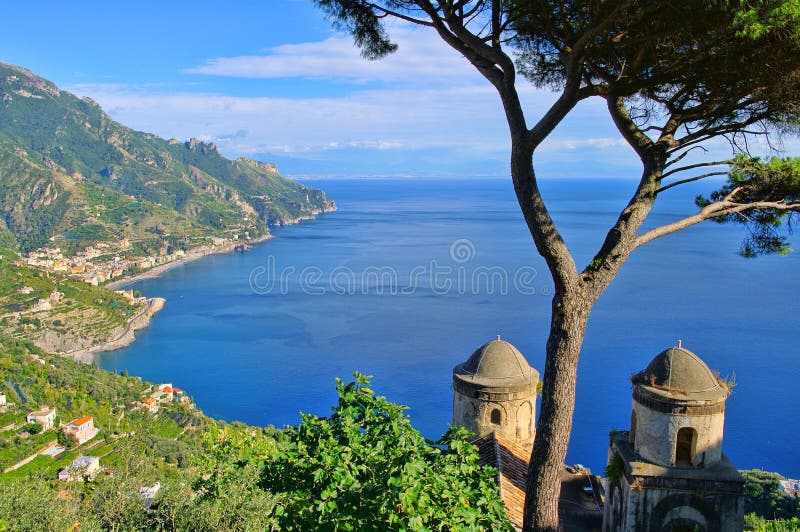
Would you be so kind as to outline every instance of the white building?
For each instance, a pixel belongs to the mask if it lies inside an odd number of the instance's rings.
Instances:
[[[149,509],[152,503],[152,501],[155,497],[161,486],[158,481],[152,486],[144,486],[138,489],[138,495],[144,499],[144,505],[146,509]]]
[[[99,457],[91,456],[82,456],[77,458],[67,467],[59,472],[58,476],[58,480],[67,482],[72,481],[82,481],[87,478],[91,478],[99,472],[100,466]]]
[[[43,431],[49,430],[53,427],[57,413],[55,409],[50,409],[45,405],[40,410],[29,413],[26,418],[26,423],[36,423],[40,425]]]

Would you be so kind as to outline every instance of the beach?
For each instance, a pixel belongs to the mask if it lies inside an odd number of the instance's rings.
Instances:
[[[210,255],[234,252],[239,247],[243,245],[247,246],[259,243],[272,238],[272,234],[268,234],[261,237],[245,241],[234,241],[218,246],[201,246],[187,251],[184,257],[162,264],[156,266],[138,274],[109,282],[103,286],[111,290],[119,290],[139,280],[155,278],[167,271],[182,265]]]

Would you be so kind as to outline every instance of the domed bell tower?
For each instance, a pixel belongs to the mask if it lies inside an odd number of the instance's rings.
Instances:
[[[499,337],[481,346],[463,363],[456,366],[453,371],[454,400],[453,405],[453,424],[465,427],[480,437],[495,431],[500,432],[510,440],[527,447],[532,446],[535,433],[535,415],[536,393],[539,377],[538,372],[530,366],[522,354],[515,347]]]
[[[656,356],[645,369],[633,377],[633,398],[630,432],[611,432],[607,473],[608,486],[603,531],[652,531],[689,530],[714,531],[741,530],[743,525],[743,478],[722,452],[725,404],[730,392],[726,383],[717,377],[697,355],[682,347],[679,341],[677,346],[667,349]]]

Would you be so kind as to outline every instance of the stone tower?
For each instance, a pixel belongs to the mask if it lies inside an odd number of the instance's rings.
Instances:
[[[510,440],[524,446],[532,446],[535,433],[535,408],[539,373],[527,363],[523,355],[511,344],[498,338],[481,346],[463,363],[453,369],[454,400],[453,407],[453,424],[465,427],[480,436],[496,431],[501,432]]]
[[[633,403],[630,432],[611,432],[607,473],[608,482],[603,524],[603,531],[664,531],[697,530],[711,532],[740,531],[743,526],[743,478],[722,452],[725,402],[730,392],[728,386],[716,376],[698,356],[681,346],[677,345],[657,355],[645,370],[633,376]]]

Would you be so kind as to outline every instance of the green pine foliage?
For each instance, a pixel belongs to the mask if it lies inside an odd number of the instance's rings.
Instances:
[[[786,234],[791,231],[796,213],[769,207],[769,203],[782,204],[800,201],[800,158],[784,158],[772,157],[764,160],[739,154],[731,163],[727,181],[723,186],[706,197],[698,196],[695,203],[702,209],[716,202],[726,201],[735,204],[762,203],[764,208],[751,209],[744,213],[735,213],[711,219],[720,223],[735,223],[743,225],[748,230],[748,236],[743,241],[740,254],[746,258],[775,253],[783,255],[791,252]]]

